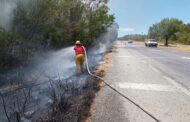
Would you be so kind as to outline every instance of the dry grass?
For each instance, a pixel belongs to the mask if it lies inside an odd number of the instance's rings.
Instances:
[[[190,51],[190,46],[179,44],[174,45],[176,46],[170,46],[166,47],[168,46],[159,45],[159,48],[164,48],[173,49],[181,51]]]
[[[98,66],[95,72],[95,73],[100,74],[102,75],[100,76],[105,76],[105,72],[108,68],[112,66],[109,62],[110,62],[110,60],[112,57],[112,53],[113,51],[112,50],[108,52],[104,55],[103,62],[100,66]]]
[[[142,41],[136,41],[133,43],[138,44],[144,45],[146,43],[144,41],[140,42]]]
[[[110,61],[112,57],[114,50],[115,52],[114,48],[112,49],[105,54],[103,58],[103,63],[96,68],[95,73],[96,74],[101,77],[104,77],[106,74],[107,69],[110,67],[112,67],[112,64],[110,64]],[[100,81],[99,84],[101,86],[105,85],[103,83],[103,82]]]

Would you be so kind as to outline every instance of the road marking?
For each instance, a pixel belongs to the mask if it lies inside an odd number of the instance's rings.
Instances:
[[[145,64],[149,63],[143,60],[141,62]]]
[[[158,73],[160,73],[160,71],[151,65],[148,66],[154,71]]]
[[[185,59],[190,60],[190,57],[182,57],[182,59]]]
[[[157,84],[151,84],[137,83],[118,83],[118,86],[123,89],[127,89],[138,90],[155,91],[166,92],[175,92],[177,91],[174,87],[165,85]]]
[[[160,52],[162,50],[152,50],[150,51]]]
[[[141,58],[144,59],[150,59],[148,58],[155,59],[178,59],[180,57],[156,57],[152,56],[154,57],[148,56],[150,57]]]
[[[180,57],[154,57],[148,56],[150,57],[145,57],[131,56],[126,56],[122,55],[120,56],[115,56],[113,57],[120,58],[133,58],[146,59],[150,59],[148,58],[155,59],[179,59]],[[190,57],[182,57],[184,59],[190,59]]]
[[[144,58],[140,57],[138,58],[143,59],[150,59],[148,58],[157,59],[176,59],[181,58],[179,57],[142,57]],[[122,55],[120,56],[115,56],[113,57],[120,58],[133,58],[135,56],[128,56]],[[182,58],[180,59],[185,59],[190,60],[190,57],[181,57]]]
[[[115,56],[113,57],[122,58],[132,58],[134,56]]]
[[[172,84],[179,90],[186,94],[186,95],[190,96],[190,91],[183,86],[179,83],[178,83],[174,80],[167,76],[163,76],[164,78]]]
[[[171,59],[171,57],[151,57],[149,58],[158,59]],[[173,58],[175,58],[174,56]]]

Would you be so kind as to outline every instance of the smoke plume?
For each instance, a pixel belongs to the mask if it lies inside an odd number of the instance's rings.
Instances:
[[[7,30],[11,27],[12,22],[14,15],[14,11],[18,5],[18,4],[22,4],[24,5],[28,3],[30,1],[28,0],[0,0],[0,28],[3,28]]]
[[[7,29],[10,28],[10,25],[13,18],[13,12],[16,7],[16,3],[15,1],[7,0],[0,0],[0,27]]]

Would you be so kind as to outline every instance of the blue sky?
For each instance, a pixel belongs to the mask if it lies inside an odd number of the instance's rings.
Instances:
[[[149,26],[150,26],[155,23],[160,21],[164,18],[177,18],[181,20],[185,23],[190,23],[190,0],[110,0],[109,5],[110,9],[110,13],[115,15],[116,19],[116,21],[119,25],[120,28],[119,32],[119,36],[122,36],[128,34],[147,34]]]

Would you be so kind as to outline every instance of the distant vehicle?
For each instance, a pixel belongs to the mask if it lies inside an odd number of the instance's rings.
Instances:
[[[158,45],[158,41],[155,39],[149,39],[145,41],[145,46],[148,47],[157,47]]]
[[[132,40],[128,40],[128,43],[133,43],[133,41]]]

